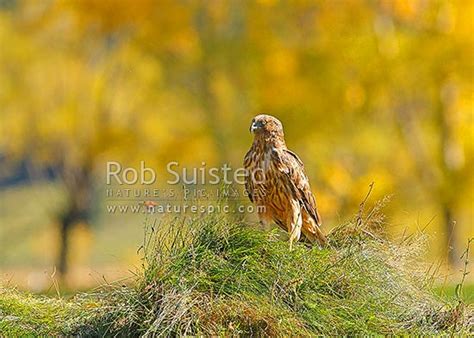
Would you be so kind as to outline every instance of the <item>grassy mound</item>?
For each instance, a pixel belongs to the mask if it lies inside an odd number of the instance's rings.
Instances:
[[[329,236],[330,246],[322,250],[298,244],[291,253],[280,231],[266,232],[216,216],[186,221],[177,219],[163,227],[147,226],[143,249],[144,255],[143,268],[137,275],[133,286],[108,287],[96,292],[78,296],[67,302],[58,300],[32,299],[31,311],[15,312],[16,306],[9,305],[19,294],[14,292],[8,297],[0,297],[0,332],[24,334],[30,332],[71,334],[192,335],[268,335],[277,336],[302,335],[405,334],[469,333],[470,310],[461,302],[449,303],[436,297],[431,290],[432,276],[419,262],[420,244],[418,240],[408,239],[399,244],[392,243],[375,233],[380,220],[373,212],[368,220],[356,219],[351,223],[335,229]]]

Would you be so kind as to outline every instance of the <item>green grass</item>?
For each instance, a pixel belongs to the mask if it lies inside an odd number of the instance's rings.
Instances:
[[[443,298],[448,299],[455,301],[457,297],[455,292],[456,286],[451,284],[450,285],[440,286],[436,286],[435,288],[435,292]],[[470,283],[472,284],[468,284],[464,285],[463,290],[463,301],[468,304],[473,304],[474,306],[474,284]]]
[[[258,335],[287,336],[291,335],[440,334],[469,334],[472,308],[458,299],[446,300],[436,295],[432,287],[434,279],[419,258],[423,245],[422,238],[408,238],[397,244],[387,241],[379,231],[381,219],[376,209],[369,218],[352,222],[333,230],[329,236],[330,246],[324,249],[309,248],[301,242],[289,253],[287,242],[280,231],[261,231],[245,224],[235,223],[217,215],[194,219],[176,219],[160,225],[146,225],[143,249],[143,266],[137,273],[131,286],[117,285],[105,286],[99,290],[79,295],[70,300],[36,297],[11,290],[2,290],[0,294],[0,333],[6,335],[44,334],[121,335]]]
[[[90,309],[94,307],[93,301],[87,302],[64,301],[60,299],[34,295],[26,293],[22,293],[13,289],[0,288],[0,335],[14,336],[64,334],[76,331],[84,330],[81,321],[87,322]]]

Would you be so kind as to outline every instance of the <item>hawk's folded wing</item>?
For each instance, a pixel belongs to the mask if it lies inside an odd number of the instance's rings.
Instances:
[[[273,160],[280,173],[285,185],[290,188],[290,190],[293,196],[315,221],[318,226],[322,225],[321,218],[317,210],[316,201],[309,184],[309,181],[305,173],[303,163],[296,154],[289,150],[279,148],[281,149],[274,149],[272,153]]]

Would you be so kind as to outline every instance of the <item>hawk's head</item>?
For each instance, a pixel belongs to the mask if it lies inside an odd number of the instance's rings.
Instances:
[[[251,124],[250,128],[250,132],[254,133],[256,135],[270,136],[271,135],[276,136],[283,137],[283,127],[281,122],[276,118],[270,115],[261,114],[254,117]]]

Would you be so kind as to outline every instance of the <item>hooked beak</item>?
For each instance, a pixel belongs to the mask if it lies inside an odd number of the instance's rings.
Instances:
[[[254,133],[255,131],[256,129],[257,131],[258,127],[255,122],[253,122],[250,127],[249,129],[250,133]]]

